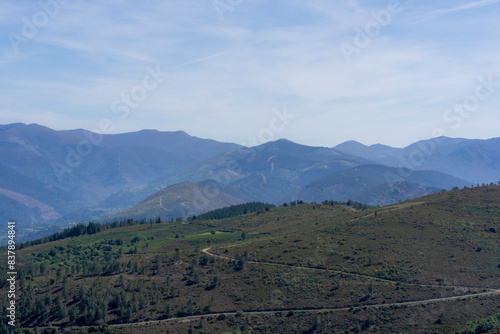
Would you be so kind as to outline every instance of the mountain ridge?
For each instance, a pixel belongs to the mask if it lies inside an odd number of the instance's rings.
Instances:
[[[476,183],[489,183],[500,179],[500,138],[479,139],[452,138],[443,136],[431,139],[422,140],[402,148],[398,148],[382,145],[382,147],[375,145],[367,146],[360,143],[354,144],[350,141],[342,143],[334,147],[341,151],[352,149],[352,153],[381,164],[392,167],[407,168],[418,170],[435,170]]]
[[[0,126],[0,155],[2,159],[0,166],[0,187],[33,199],[41,203],[38,207],[46,205],[54,210],[52,217],[63,216],[61,224],[67,223],[64,217],[70,215],[70,222],[92,219],[101,211],[93,209],[101,202],[118,191],[151,182],[157,178],[186,166],[239,146],[235,144],[218,142],[190,136],[183,131],[173,132],[148,131],[123,134],[117,139],[112,135],[101,135],[85,130],[66,130],[58,131],[36,124],[15,123]],[[55,221],[35,207],[29,208],[20,196],[8,198],[0,193],[0,197],[6,203],[0,212],[0,219],[17,219],[21,237],[23,226],[33,228],[37,225],[44,226]],[[78,212],[90,207],[88,215],[79,216]],[[106,209],[101,214],[109,214],[114,209]]]
[[[500,138],[494,138],[489,141],[445,138],[418,142],[403,149],[398,149],[379,144],[369,146],[353,141],[346,142],[334,148],[302,145],[285,138],[250,147],[191,136],[183,131],[159,131],[150,129],[114,135],[101,135],[82,129],[57,131],[37,124],[14,123],[0,126],[0,171],[0,188],[26,197],[0,195],[4,202],[0,219],[17,218],[21,225],[36,230],[37,225],[46,227],[55,222],[52,218],[62,216],[57,222],[62,226],[109,216],[132,207],[158,191],[181,182],[189,182],[213,188],[237,199],[278,204],[307,185],[326,176],[363,165],[382,164],[398,169],[392,172],[397,177],[385,186],[373,189],[363,188],[367,198],[373,198],[379,203],[387,204],[384,194],[393,200],[404,199],[408,196],[425,194],[444,187],[436,177],[426,184],[422,178],[417,182],[400,177],[409,171],[400,166],[401,160],[410,161],[415,160],[414,152],[424,155],[423,163],[410,172],[418,175],[417,171],[433,170],[462,179],[455,181],[454,186],[463,186],[467,176],[479,176],[491,183],[500,180]],[[54,211],[47,216],[47,207]],[[346,179],[343,188],[351,181]],[[335,198],[321,198],[329,201]],[[350,145],[350,152],[345,152]],[[25,206],[29,202],[32,207]],[[442,178],[451,180],[448,176]]]

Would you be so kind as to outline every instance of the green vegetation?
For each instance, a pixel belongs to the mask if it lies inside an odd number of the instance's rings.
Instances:
[[[498,321],[499,303],[500,254],[499,239],[500,187],[489,186],[440,193],[390,206],[373,208],[353,203],[325,202],[321,204],[293,202],[280,207],[261,206],[255,211],[222,219],[178,221],[129,221],[108,225],[90,224],[76,227],[26,246],[17,252],[19,285],[17,316],[23,328],[42,333],[54,330],[61,333],[188,333],[268,333],[375,333],[379,332],[470,333],[463,330],[493,329]],[[2,266],[0,274],[1,293],[5,294],[6,270]],[[211,213],[215,215],[245,210],[243,206]],[[0,302],[0,316],[5,318],[6,305],[3,298]]]
[[[486,319],[480,320],[475,321],[469,324],[467,329],[455,332],[455,334],[475,334],[490,333],[494,330],[500,329],[500,311],[497,314]]]
[[[62,232],[57,232],[47,237],[31,241],[26,242],[22,244],[17,248],[21,249],[30,246],[37,245],[45,243],[78,236],[95,234],[99,232],[126,226],[139,225],[139,224],[143,225],[147,223],[145,220],[137,220],[127,219],[120,222],[116,221],[112,223],[99,224],[92,222],[88,223],[87,225],[83,224],[78,224],[72,227],[64,229]],[[160,218],[155,220],[150,220],[149,225],[161,223]]]
[[[269,204],[258,202],[251,202],[238,205],[235,205],[218,209],[196,216],[191,217],[191,221],[196,219],[201,220],[206,220],[223,219],[245,214],[250,213],[261,211],[268,211],[275,206],[273,204]]]

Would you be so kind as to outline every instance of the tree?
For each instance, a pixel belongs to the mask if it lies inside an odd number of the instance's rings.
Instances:
[[[168,318],[172,316],[171,310],[171,306],[168,304],[167,303],[165,310],[165,316]]]
[[[54,300],[54,315],[57,319],[61,319],[65,318],[68,314],[68,311],[66,306],[63,302],[63,300],[61,296],[59,294]]]
[[[69,318],[70,322],[75,323],[78,317],[79,312],[76,307],[74,307],[70,309],[69,314]]]
[[[236,254],[234,265],[234,270],[236,271],[240,271],[244,269],[246,262],[244,257],[239,254]]]

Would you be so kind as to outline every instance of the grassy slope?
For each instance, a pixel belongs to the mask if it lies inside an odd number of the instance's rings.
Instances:
[[[53,297],[64,294],[61,287],[65,275],[68,281],[63,299],[68,308],[79,307],[79,290],[81,285],[89,289],[123,291],[134,310],[128,318],[120,317],[117,309],[110,305],[105,321],[109,323],[138,322],[167,318],[166,309],[170,305],[170,320],[147,326],[149,333],[163,333],[167,330],[184,334],[190,325],[195,327],[201,323],[207,332],[218,333],[242,327],[256,333],[276,331],[292,333],[353,332],[376,332],[448,333],[465,326],[468,321],[493,315],[498,311],[500,296],[409,306],[399,305],[377,309],[363,306],[419,301],[480,292],[492,288],[498,288],[500,256],[499,237],[500,187],[487,187],[442,193],[387,207],[360,211],[344,206],[299,205],[272,209],[268,212],[254,213],[219,221],[130,226],[101,233],[30,247],[19,252],[19,263],[45,263],[49,270],[43,275],[32,274],[32,281],[25,281],[20,295],[27,294],[26,287],[29,283],[34,287],[33,300],[42,299],[47,292]],[[98,277],[100,266],[113,261],[124,264],[118,273]],[[144,333],[143,324],[137,327],[120,325],[118,333]],[[224,258],[235,258],[246,253],[249,261],[238,271],[237,264]],[[60,318],[52,315],[47,318],[54,324],[68,324],[68,317]],[[43,324],[43,320],[31,316],[24,324],[30,326]],[[106,247],[108,240],[122,239],[123,245]],[[175,320],[176,316],[197,315],[183,321]],[[210,253],[221,257],[207,256],[201,251],[208,248]],[[219,319],[217,313],[228,313],[227,319]],[[73,328],[74,333],[85,332],[85,328]],[[324,308],[329,311],[298,310]],[[57,271],[59,267],[64,270],[58,278]],[[126,254],[137,248],[137,254]],[[228,314],[243,309],[244,313]],[[351,310],[332,310],[345,307]]]

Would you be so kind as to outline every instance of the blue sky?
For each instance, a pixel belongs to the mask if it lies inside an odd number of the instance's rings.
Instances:
[[[500,127],[500,0],[454,1],[409,1],[189,0],[101,1],[49,0],[33,1],[3,1],[0,12],[0,123],[37,123],[57,129],[83,128],[98,131],[100,124],[107,124],[105,132],[119,133],[143,129],[182,130],[195,136],[245,144],[285,138],[307,145],[332,146],[351,139],[367,144],[381,143],[399,147],[440,134],[452,137],[481,138],[500,137]],[[278,113],[292,115],[283,123],[275,121]],[[149,74],[159,69],[158,81]],[[467,110],[453,107],[466,103]]]

